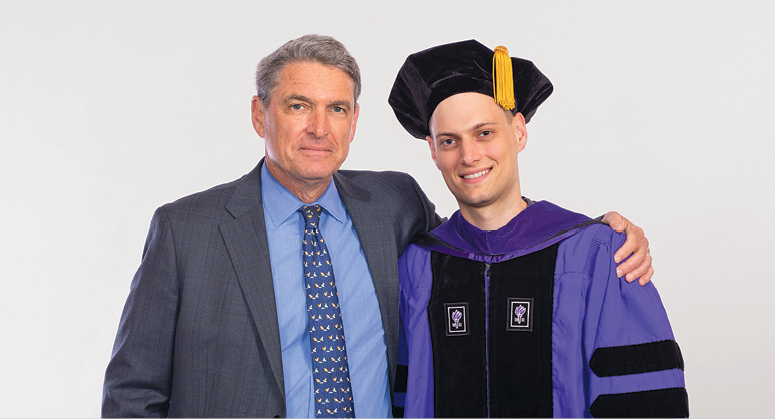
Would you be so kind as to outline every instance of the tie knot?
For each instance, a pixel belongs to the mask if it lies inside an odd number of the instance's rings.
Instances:
[[[322,206],[315,204],[317,205],[304,206],[299,209],[304,219],[305,223],[305,228],[312,228],[319,229],[319,222],[322,211]]]

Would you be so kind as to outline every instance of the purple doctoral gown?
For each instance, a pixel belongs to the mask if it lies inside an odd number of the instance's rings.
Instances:
[[[409,247],[399,260],[402,338],[395,392],[394,415],[409,417],[461,416],[539,416],[570,417],[635,416],[688,416],[688,401],[684,385],[683,360],[658,293],[652,283],[642,286],[617,277],[613,255],[626,238],[605,225],[545,201],[532,203],[505,226],[495,231],[478,230],[456,211],[449,220]]]

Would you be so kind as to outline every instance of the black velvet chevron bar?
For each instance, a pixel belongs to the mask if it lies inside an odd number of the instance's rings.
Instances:
[[[616,394],[605,394],[598,396],[590,408],[590,414],[595,418],[612,417],[647,417],[660,418],[664,417],[681,418],[688,417],[688,396],[685,388],[671,388],[666,389]]]
[[[684,364],[680,348],[674,340],[666,340],[657,342],[633,345],[600,348],[596,349],[589,363],[590,368],[599,377],[617,376],[643,373],[673,369],[684,369]]]

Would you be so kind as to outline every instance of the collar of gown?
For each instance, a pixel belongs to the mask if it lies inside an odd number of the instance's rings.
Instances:
[[[491,255],[498,255],[526,249],[537,245],[579,224],[589,220],[587,216],[566,210],[548,201],[533,202],[523,197],[528,204],[527,208],[522,211],[505,225],[497,230],[482,230],[471,224],[457,211],[444,223],[430,232],[435,236],[450,245],[458,249],[478,254]]]

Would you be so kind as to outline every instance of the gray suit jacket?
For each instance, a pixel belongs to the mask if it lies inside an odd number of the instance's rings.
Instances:
[[[122,316],[104,383],[102,416],[259,417],[285,416],[286,412],[279,331],[262,204],[260,178],[262,160],[255,169],[238,180],[186,197],[156,209],[144,249],[142,262],[134,278]],[[336,186],[357,231],[376,288],[387,344],[390,386],[394,383],[397,358],[399,311],[397,259],[415,234],[433,228],[440,222],[433,206],[410,175],[393,172],[339,171],[334,176]]]

